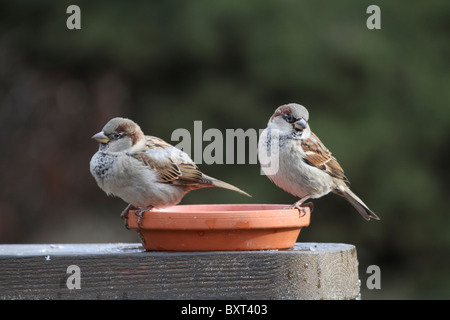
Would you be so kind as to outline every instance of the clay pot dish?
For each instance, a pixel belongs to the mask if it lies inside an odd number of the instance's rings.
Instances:
[[[293,247],[299,235],[301,228],[310,225],[310,208],[305,207],[301,210],[295,209],[284,209],[290,205],[281,204],[215,204],[213,205],[179,205],[163,209],[155,209],[145,212],[140,222],[141,228],[137,224],[138,219],[133,210],[129,210],[128,221],[129,228],[137,231],[140,237],[143,247],[147,250],[176,251],[219,251],[284,249]]]

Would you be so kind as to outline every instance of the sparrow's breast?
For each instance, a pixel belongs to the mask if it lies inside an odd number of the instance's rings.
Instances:
[[[146,207],[150,205],[158,208],[162,208],[179,203],[188,190],[184,188],[160,182],[158,177],[158,173],[151,167],[126,154],[113,154],[98,151],[91,160],[90,170],[100,188],[106,193],[120,198],[126,202],[138,207]]]
[[[117,156],[113,154],[109,154],[99,151],[92,158],[90,164],[90,169],[91,173],[97,181],[101,180],[111,174],[115,163],[117,159]]]
[[[271,180],[280,188],[300,198],[310,195],[311,198],[317,198],[323,196],[331,191],[331,177],[320,170],[305,163],[302,159],[306,156],[300,146],[298,140],[288,139],[282,139],[278,142],[278,146],[274,145],[272,141],[265,141],[266,144],[271,143],[270,148],[275,149],[272,153],[270,161],[271,167],[268,169],[262,165],[263,170],[270,180]],[[265,161],[268,161],[266,157]]]

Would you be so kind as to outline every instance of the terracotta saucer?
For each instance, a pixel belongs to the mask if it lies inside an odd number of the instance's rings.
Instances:
[[[302,210],[294,209],[284,209],[290,205],[282,204],[215,204],[213,205],[179,205],[163,209],[155,209],[145,212],[141,221],[141,229],[137,224],[138,218],[131,209],[128,216],[128,228],[136,230],[140,236],[144,248],[148,250],[175,251],[221,251],[286,249],[294,246],[302,227],[310,226],[310,208],[303,206]]]

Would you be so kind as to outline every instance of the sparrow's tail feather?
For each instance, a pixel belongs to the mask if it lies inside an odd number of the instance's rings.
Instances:
[[[336,193],[342,196],[354,206],[355,208],[361,215],[364,219],[369,220],[372,218],[377,220],[381,219],[365,205],[363,201],[357,196],[348,188],[346,188],[346,190],[342,192],[343,191],[336,191]]]
[[[208,176],[203,174],[202,181],[203,179],[206,183],[211,184],[211,186],[217,187],[234,191],[247,196],[250,197],[251,197],[251,195],[232,185],[222,181]]]

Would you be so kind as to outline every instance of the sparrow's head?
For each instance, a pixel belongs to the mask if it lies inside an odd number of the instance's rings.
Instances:
[[[303,138],[307,138],[310,133],[309,125],[308,124],[309,114],[307,109],[301,105],[294,103],[288,103],[290,104],[283,105],[277,108],[272,116],[269,121],[268,126],[270,128],[279,130],[280,136],[287,135],[292,135],[292,137],[298,139]]]
[[[98,133],[91,137],[100,143],[100,150],[106,150],[113,152],[129,151],[130,149],[137,148],[140,144],[145,143],[145,137],[140,127],[136,123],[129,119],[117,117],[110,120],[99,133]]]

